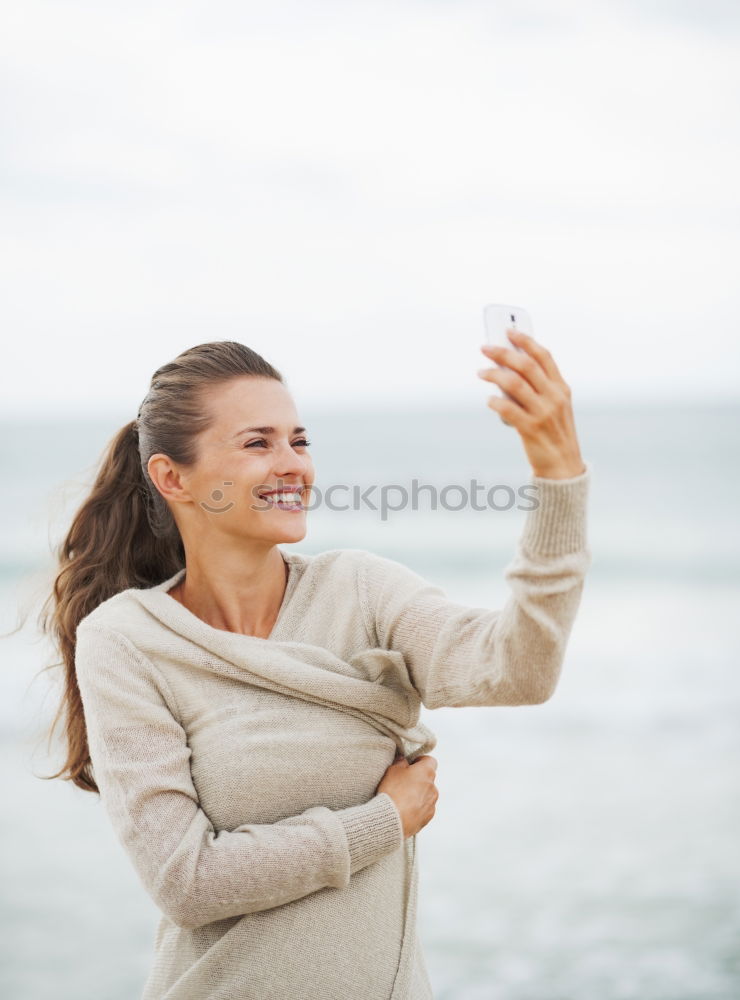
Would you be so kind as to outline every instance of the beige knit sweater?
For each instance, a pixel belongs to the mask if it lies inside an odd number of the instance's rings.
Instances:
[[[154,943],[154,960],[141,1000],[430,1000],[432,992],[416,930],[417,873],[415,837],[404,839],[400,815],[391,797],[375,789],[399,750],[411,761],[436,747],[436,735],[419,721],[419,707],[529,705],[547,700],[556,686],[591,558],[585,533],[590,468],[568,480],[530,479],[538,487],[539,507],[527,514],[517,553],[504,572],[511,592],[502,609],[463,606],[399,562],[358,549],[337,549],[310,556],[283,550],[290,574],[279,615],[268,640],[210,627],[168,594],[186,570],[151,588],[125,590],[101,604],[79,624],[76,663],[94,772],[108,816],[143,885],[162,913]]]

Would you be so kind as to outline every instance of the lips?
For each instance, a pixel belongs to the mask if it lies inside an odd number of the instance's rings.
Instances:
[[[301,486],[297,486],[291,487],[289,486],[282,489],[267,491],[259,494],[259,498],[267,498],[274,495],[291,494],[297,493],[301,495],[305,487]]]

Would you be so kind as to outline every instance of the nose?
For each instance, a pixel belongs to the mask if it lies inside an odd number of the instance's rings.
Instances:
[[[312,467],[311,455],[299,453],[286,441],[275,461],[276,476],[287,478],[308,478]]]

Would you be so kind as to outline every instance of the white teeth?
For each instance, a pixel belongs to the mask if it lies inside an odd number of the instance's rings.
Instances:
[[[265,495],[264,498],[275,502],[291,503],[292,502],[300,502],[301,498],[300,493],[291,493],[287,494],[277,494]]]

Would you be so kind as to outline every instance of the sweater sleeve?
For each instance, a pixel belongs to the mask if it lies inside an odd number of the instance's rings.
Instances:
[[[358,579],[368,629],[382,648],[401,651],[411,681],[426,708],[539,704],[553,695],[592,556],[587,540],[586,518],[591,466],[586,462],[584,473],[561,480],[532,476],[537,503],[527,514],[515,556],[503,573],[510,592],[503,608],[470,607],[450,600],[442,589],[398,562],[367,552],[361,564]]]
[[[135,868],[142,884],[162,912],[178,926],[192,929],[217,920],[276,907],[326,887],[345,888],[354,873],[403,846],[404,838],[402,819],[393,800],[382,792],[365,803],[336,811],[320,805],[270,824],[243,824],[233,830],[216,831],[199,804],[189,767],[190,751],[167,683],[151,662],[121,633],[84,622],[77,630],[75,662],[95,780],[115,832]]]

